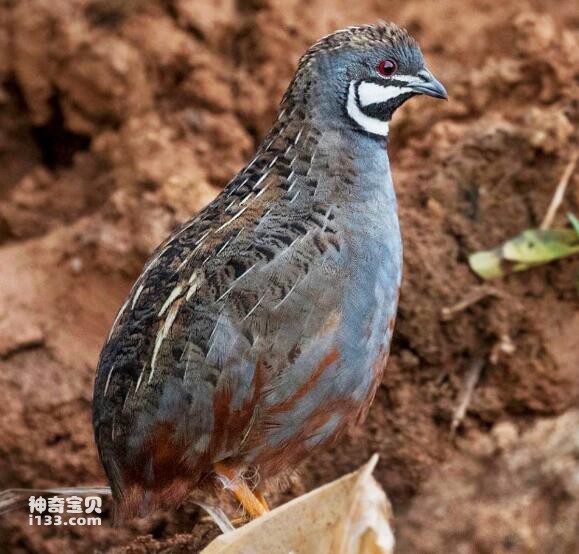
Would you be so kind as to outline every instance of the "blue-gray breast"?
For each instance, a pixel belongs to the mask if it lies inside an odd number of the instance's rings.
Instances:
[[[111,485],[118,517],[129,517],[179,503],[193,489],[218,485],[231,489],[252,518],[268,510],[262,492],[267,480],[294,469],[305,457],[335,441],[345,430],[363,420],[382,377],[394,326],[402,269],[402,250],[395,197],[386,148],[391,114],[409,98],[421,94],[446,99],[446,91],[428,69],[416,41],[396,25],[384,23],[344,29],[321,39],[305,53],[281,103],[279,115],[251,161],[202,212],[174,232],[152,255],[118,314],[100,357],[95,385],[93,419],[99,454]]]

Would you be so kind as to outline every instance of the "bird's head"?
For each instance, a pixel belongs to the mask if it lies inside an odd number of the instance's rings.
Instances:
[[[362,132],[380,136],[387,136],[389,122],[395,110],[411,97],[422,94],[447,99],[447,93],[444,87],[427,68],[421,51],[416,41],[404,30],[391,23],[380,23],[375,25],[353,27],[336,32],[321,39],[311,47],[301,59],[296,75],[286,94],[284,103],[298,100],[307,104],[319,117],[334,119],[334,124],[339,124],[338,118],[345,118],[342,122]]]

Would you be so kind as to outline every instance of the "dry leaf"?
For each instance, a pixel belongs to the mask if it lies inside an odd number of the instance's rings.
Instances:
[[[282,506],[236,530],[220,536],[203,550],[201,554],[392,554],[394,545],[394,537],[390,523],[392,512],[390,504],[384,492],[371,474],[379,458],[375,454],[367,464],[355,472],[317,489]]]

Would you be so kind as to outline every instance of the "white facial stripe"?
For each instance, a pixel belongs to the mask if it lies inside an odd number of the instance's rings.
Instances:
[[[410,82],[414,82],[418,79],[414,76],[408,75],[400,75],[396,74],[392,76],[392,79],[396,81]]]
[[[362,112],[359,107],[356,97],[356,82],[352,81],[349,86],[347,105],[347,113],[361,128],[370,133],[386,137],[388,135],[389,125],[387,121],[383,121],[379,119],[370,117]]]
[[[358,88],[358,93],[361,107],[365,107],[373,104],[385,102],[405,93],[412,92],[412,88],[389,85],[383,86],[373,82],[361,82]]]

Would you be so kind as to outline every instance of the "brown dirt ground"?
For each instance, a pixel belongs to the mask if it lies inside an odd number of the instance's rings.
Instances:
[[[579,552],[579,539],[573,525],[579,511],[579,491],[569,475],[577,474],[577,416],[562,415],[579,401],[577,257],[497,282],[497,292],[445,321],[440,311],[475,293],[481,285],[465,264],[469,252],[490,247],[541,221],[557,182],[579,139],[579,12],[575,0],[544,2],[537,0],[357,0],[1,0],[0,17],[0,488],[57,486],[103,483],[89,423],[92,382],[98,352],[116,311],[150,251],[177,225],[205,205],[244,163],[266,131],[301,52],[317,37],[349,24],[389,19],[408,27],[418,38],[433,70],[447,86],[453,99],[445,105],[424,99],[411,102],[395,120],[390,149],[398,191],[405,246],[405,279],[391,360],[367,423],[348,440],[310,460],[272,500],[277,504],[360,466],[375,450],[382,456],[376,474],[395,506],[401,553]],[[216,532],[189,506],[117,529],[101,528],[29,527],[24,510],[0,519],[0,551],[19,553],[102,552],[134,542],[125,552],[197,552]],[[448,432],[470,366],[479,357],[486,363],[457,438]],[[569,186],[565,209],[579,213],[579,178]],[[571,447],[562,437],[576,436]]]

